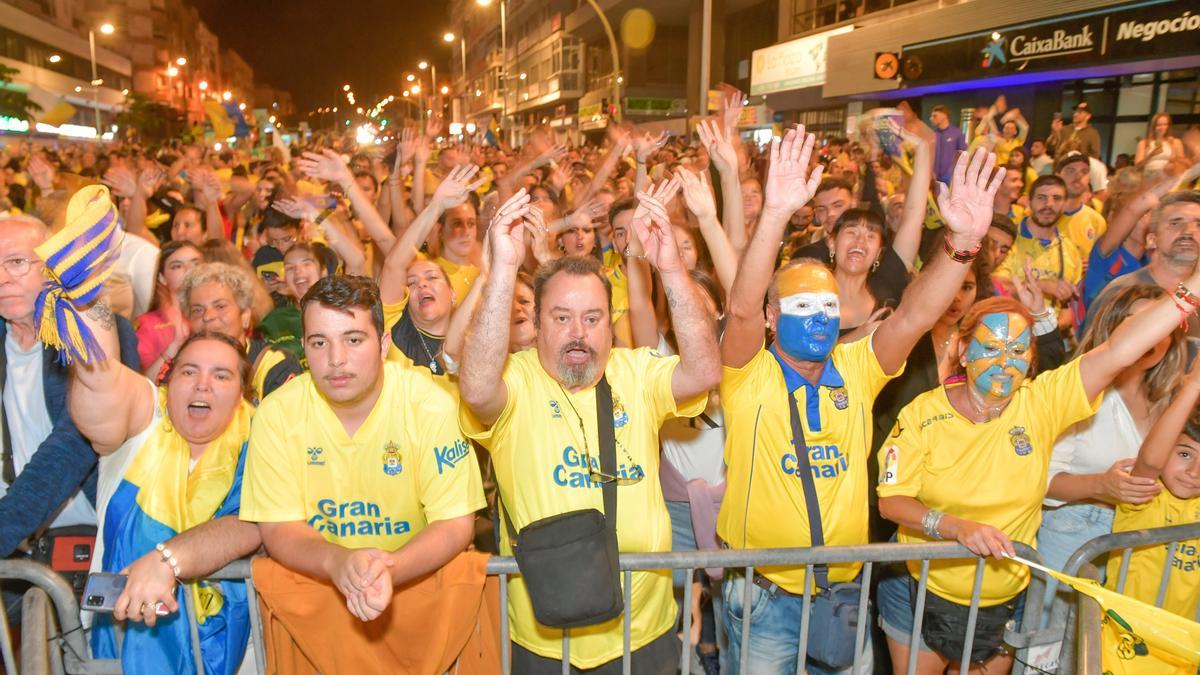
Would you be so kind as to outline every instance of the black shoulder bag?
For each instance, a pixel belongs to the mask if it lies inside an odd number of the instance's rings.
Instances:
[[[619,616],[624,609],[622,589],[620,585],[616,531],[617,485],[612,481],[602,484],[604,513],[593,509],[582,509],[559,514],[538,520],[522,528],[519,534],[514,531],[511,518],[498,495],[498,500],[515,558],[530,597],[534,616],[540,624],[555,628],[570,628],[597,624]],[[602,471],[612,477],[617,474],[612,397],[606,378],[602,377],[596,387],[597,425],[600,443],[600,463]]]
[[[833,670],[843,670],[853,665],[857,626],[860,617],[859,602],[862,586],[857,582],[844,582],[830,585],[828,578],[828,565],[815,563],[813,570],[817,591],[812,598],[809,626],[808,655]],[[810,543],[812,547],[824,546],[823,530],[820,507],[811,468],[809,454],[795,398],[789,391],[788,400],[795,451],[798,458],[798,472],[801,478],[810,530]]]

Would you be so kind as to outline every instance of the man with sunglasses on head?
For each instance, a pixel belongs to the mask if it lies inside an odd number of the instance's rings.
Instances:
[[[604,510],[605,484],[616,485],[616,545],[623,552],[659,552],[671,549],[671,524],[659,483],[659,428],[669,417],[698,415],[721,374],[715,328],[696,287],[681,261],[664,204],[674,196],[679,184],[673,180],[644,196],[632,222],[634,248],[657,270],[669,304],[680,356],[663,357],[648,349],[613,348],[610,285],[597,259],[566,256],[541,267],[534,282],[535,319],[538,329],[535,348],[508,355],[510,318],[516,275],[526,253],[525,228],[538,227],[539,217],[522,222],[531,207],[523,189],[501,206],[491,224],[491,265],[482,300],[467,336],[458,383],[465,406],[459,410],[462,429],[491,452],[503,510],[512,519],[501,528],[501,554],[513,554],[508,529],[519,533],[533,522],[582,509]],[[632,673],[673,673],[681,652],[674,630],[676,611],[670,570],[633,572],[630,603]],[[516,576],[510,583],[509,616],[512,628],[512,671],[522,673],[560,673],[564,631],[538,623],[525,582]],[[620,673],[622,668],[623,620],[619,617],[570,630],[569,658],[573,668],[591,673]],[[597,402],[610,390],[615,470],[601,470],[600,424],[607,422],[608,410],[597,411]],[[580,577],[576,593],[597,593],[588,577]]]

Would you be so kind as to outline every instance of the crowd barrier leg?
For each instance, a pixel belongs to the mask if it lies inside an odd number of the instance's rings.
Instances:
[[[740,639],[740,664],[739,673],[749,673],[749,652],[748,648],[751,628],[751,614],[753,606],[752,595],[755,566],[747,566],[744,570],[745,578],[742,608],[742,633]]]
[[[1102,673],[1102,661],[1100,631],[1101,613],[1100,605],[1096,601],[1084,594],[1077,592],[1075,641],[1079,648],[1075,652],[1078,656],[1078,673]],[[1079,576],[1098,580],[1100,575],[1096,567],[1088,563],[1081,568]]]
[[[692,580],[695,570],[688,568],[684,577],[684,591],[682,607],[682,632],[683,636],[679,668],[681,675],[689,675],[691,662],[690,654],[691,614],[692,592],[693,585]],[[626,615],[630,614],[626,605]]]
[[[14,672],[35,674],[50,673],[49,654],[48,625],[50,617],[48,597],[45,592],[35,586],[26,591],[22,598],[20,670]]]
[[[0,653],[2,653],[4,665],[6,672],[14,673],[18,672],[16,667],[15,656],[7,614],[7,608],[3,602],[0,602]]]
[[[249,613],[251,625],[252,643],[254,650],[254,657],[257,668],[256,672],[262,675],[268,674],[265,658],[265,647],[263,637],[262,619],[257,595],[252,578],[246,579],[247,600],[249,605]]]
[[[798,646],[796,675],[804,675],[806,669],[808,637],[811,620],[811,614],[812,594],[809,585],[806,581],[802,602],[802,613]],[[814,567],[811,563],[805,566],[806,572],[805,580],[813,579]],[[748,623],[748,617],[743,609],[743,621]]]

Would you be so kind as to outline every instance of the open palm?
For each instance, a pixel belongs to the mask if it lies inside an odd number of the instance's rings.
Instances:
[[[814,134],[805,134],[804,126],[800,125],[796,128],[788,131],[782,139],[777,138],[773,140],[770,154],[771,160],[765,187],[764,209],[786,213],[788,217],[807,203],[815,193],[820,182],[824,167],[818,166],[810,172],[809,164],[815,141]]]
[[[966,153],[960,154],[954,169],[949,192],[944,189],[938,191],[937,202],[941,215],[949,230],[956,248],[972,247],[980,242],[986,234],[992,220],[994,196],[1003,182],[1003,171],[993,176],[996,160],[995,154],[978,148],[968,161]]]

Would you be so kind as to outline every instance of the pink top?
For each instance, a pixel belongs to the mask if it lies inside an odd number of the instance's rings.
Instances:
[[[144,313],[135,320],[136,335],[138,340],[138,352],[143,370],[163,355],[168,345],[175,339],[175,328],[160,308]]]

